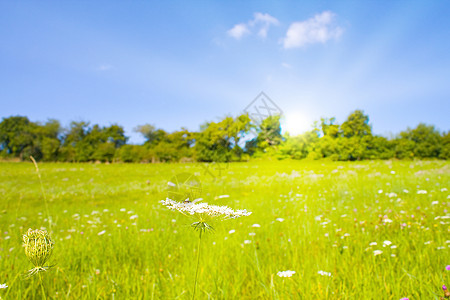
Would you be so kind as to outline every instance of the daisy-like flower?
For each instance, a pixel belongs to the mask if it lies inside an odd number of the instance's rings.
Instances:
[[[5,289],[9,287],[5,284],[0,284],[0,289]]]
[[[45,271],[51,267],[47,266],[44,266],[45,262],[51,257],[54,243],[51,238],[47,231],[43,230],[35,230],[29,229],[27,233],[23,235],[23,245],[25,249],[25,253],[30,262],[34,265],[34,268],[28,271],[28,276],[34,275],[42,271]]]
[[[288,270],[284,271],[279,271],[277,274],[277,276],[284,278],[290,277],[297,272],[289,270]]]

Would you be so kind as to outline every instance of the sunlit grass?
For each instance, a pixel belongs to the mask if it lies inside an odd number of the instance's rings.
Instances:
[[[442,284],[450,285],[450,272],[444,269],[450,262],[450,164],[444,161],[360,162],[349,163],[327,162],[285,161],[281,162],[235,163],[213,176],[198,164],[126,164],[106,165],[84,164],[38,164],[52,221],[51,236],[55,243],[51,263],[57,265],[41,274],[47,298],[70,299],[110,298],[121,299],[187,299],[191,297],[196,265],[198,233],[190,229],[192,219],[169,210],[158,202],[166,196],[167,182],[175,175],[186,172],[195,174],[202,184],[202,196],[207,204],[224,205],[253,212],[249,217],[214,223],[214,232],[203,234],[196,297],[200,299],[374,299],[437,299],[442,296]],[[48,228],[48,217],[39,180],[31,163],[1,163],[0,168],[0,283],[9,285],[0,294],[4,299],[22,299],[38,297],[39,278],[23,279],[21,275],[30,268],[22,244],[22,235],[30,228]],[[296,271],[289,277],[280,277],[276,273],[289,270]]]

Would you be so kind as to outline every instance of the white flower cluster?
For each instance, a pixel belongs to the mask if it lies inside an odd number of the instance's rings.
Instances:
[[[327,276],[331,277],[333,275],[329,272],[326,272],[321,270],[317,272],[319,273],[318,274],[323,276]]]
[[[280,271],[276,274],[280,277],[290,277],[297,272],[289,270],[288,270],[286,271]]]
[[[222,217],[226,219],[231,219],[240,217],[244,216],[248,216],[252,213],[245,210],[234,210],[226,206],[209,205],[206,203],[197,203],[178,202],[167,198],[166,200],[162,200],[161,203],[171,210],[176,210],[182,213],[185,213],[190,215],[199,214],[204,214],[213,217]]]

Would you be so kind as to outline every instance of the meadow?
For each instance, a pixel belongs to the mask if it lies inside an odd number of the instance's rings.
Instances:
[[[196,299],[438,299],[443,296],[442,285],[450,285],[450,229],[450,164],[446,161],[374,161],[352,162],[302,161],[235,163],[221,166],[194,164],[91,164],[39,163],[42,188],[33,163],[0,163],[0,283],[8,285],[0,294],[5,299],[191,299],[197,260],[198,233],[190,226],[196,219],[168,209],[159,202],[167,197],[168,181],[179,173],[195,174],[201,183],[201,197],[209,204],[226,205],[234,209],[247,209],[252,215],[229,220],[212,220],[210,224],[215,228],[202,236]],[[52,268],[42,274],[42,287],[38,275],[27,279],[23,276],[32,266],[24,254],[21,237],[29,229],[46,228],[55,242],[52,258],[48,263]],[[287,269],[296,273],[278,273]]]

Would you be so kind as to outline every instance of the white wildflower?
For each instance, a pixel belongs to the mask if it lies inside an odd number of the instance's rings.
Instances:
[[[389,246],[393,243],[391,241],[387,240],[386,239],[383,243],[383,246]]]
[[[225,219],[231,219],[240,217],[244,216],[248,216],[252,213],[245,209],[241,210],[234,210],[226,206],[209,205],[206,203],[190,203],[178,202],[170,199],[166,199],[161,201],[161,203],[171,210],[176,210],[184,214],[193,215],[197,214],[202,215],[206,215],[212,217],[221,217]]]
[[[0,284],[0,289],[6,289],[8,286],[5,284]]]
[[[260,224],[253,224],[252,227],[256,228],[260,228],[261,227]]]
[[[285,221],[284,220],[283,218],[277,218],[276,221],[281,222]]]
[[[229,231],[229,234],[231,234],[235,233],[235,230],[233,229]]]
[[[289,270],[288,270],[286,271],[280,271],[276,274],[280,277],[290,277],[297,272]]]
[[[138,215],[137,214],[135,215],[130,216],[130,220],[132,220],[138,218]]]
[[[333,275],[329,272],[326,272],[321,270],[317,272],[319,273],[318,274],[323,276],[327,276],[331,277]]]
[[[380,250],[377,250],[373,251],[374,256],[375,256],[379,255],[383,253],[384,252]]]
[[[251,242],[251,240],[244,240],[244,244],[250,244]]]
[[[98,233],[99,236],[104,234],[107,232],[104,230],[99,232]]]
[[[427,194],[427,191],[425,190],[419,190],[418,189],[417,194]]]
[[[438,205],[439,203],[439,201],[432,201],[431,205]]]
[[[376,246],[377,244],[377,242],[372,242],[368,245],[372,246]]]

